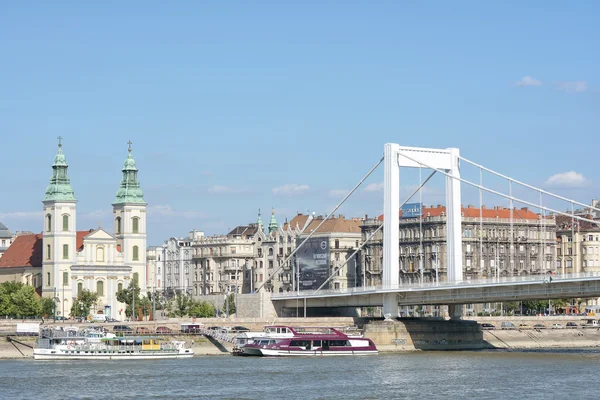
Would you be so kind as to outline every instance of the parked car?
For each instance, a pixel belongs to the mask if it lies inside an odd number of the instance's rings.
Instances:
[[[166,326],[158,326],[155,331],[155,333],[160,334],[169,334],[173,332],[174,331],[170,328]]]
[[[575,328],[579,326],[574,322],[567,322],[566,327],[569,328]]]
[[[546,329],[546,326],[542,324],[535,324],[533,327],[533,329]]]
[[[495,328],[495,326],[493,324],[489,323],[482,323],[481,325],[482,329],[490,330],[494,330]]]
[[[115,333],[128,334],[132,334],[134,330],[130,327],[126,325],[116,325],[114,326],[113,327],[113,332]]]
[[[551,328],[554,329],[564,329],[564,326],[562,324],[558,323],[553,323],[555,324],[552,324]]]
[[[249,332],[249,329],[243,326],[235,326],[232,328],[232,332]]]
[[[149,328],[145,327],[137,327],[135,331],[136,334],[149,334],[151,333]]]
[[[531,326],[525,323],[521,323],[523,324],[519,324],[519,329],[531,329]]]
[[[512,330],[516,329],[516,326],[511,322],[506,322],[506,321],[501,323],[501,329],[506,330]]]

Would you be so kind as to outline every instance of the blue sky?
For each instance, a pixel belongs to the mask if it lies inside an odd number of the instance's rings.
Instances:
[[[0,124],[2,155],[0,166],[0,219],[12,230],[42,231],[41,202],[49,178],[58,135],[62,135],[71,179],[78,201],[78,229],[110,226],[111,209],[130,139],[149,210],[149,244],[159,244],[170,236],[182,236],[194,228],[212,235],[255,220],[260,207],[265,222],[274,206],[279,223],[301,211],[327,214],[382,155],[384,142],[434,148],[459,147],[463,156],[500,172],[586,203],[598,196],[597,161],[600,91],[597,17],[600,5],[593,1],[570,3],[551,1],[511,2],[350,2],[231,2],[224,4],[191,1],[169,4],[162,2],[22,2],[0,5]],[[376,215],[382,211],[382,166],[339,211],[347,216]],[[425,204],[443,204],[443,180],[437,177],[421,195]],[[418,183],[418,170],[401,171],[402,194]],[[463,203],[479,204],[478,191],[464,189]],[[478,171],[464,167],[463,176],[479,180]],[[485,195],[486,205],[502,204],[506,201]]]

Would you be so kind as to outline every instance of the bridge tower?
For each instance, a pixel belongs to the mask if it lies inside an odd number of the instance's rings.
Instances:
[[[460,178],[459,157],[459,148],[437,149],[405,147],[392,143],[386,143],[384,151],[384,200],[383,255],[383,287],[397,287],[399,283],[399,215],[400,201],[399,197],[400,181],[400,167],[425,168],[434,168],[442,170],[448,173],[446,179],[447,276],[449,282],[457,282],[463,280],[462,251],[461,206],[460,180],[454,178]],[[394,317],[398,314],[398,302],[396,293],[384,294],[383,309],[384,315]],[[449,313],[452,318],[460,317],[460,306],[450,306]]]

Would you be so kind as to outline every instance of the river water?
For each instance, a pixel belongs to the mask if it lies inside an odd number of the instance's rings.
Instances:
[[[185,399],[402,399],[424,398],[429,399],[508,399],[515,398],[528,399],[597,398],[600,350],[565,350],[556,351],[507,352],[503,351],[451,352],[419,352],[357,357],[289,358],[253,358],[226,356],[206,356],[177,360],[101,361],[69,361],[0,360],[0,398],[5,399]]]

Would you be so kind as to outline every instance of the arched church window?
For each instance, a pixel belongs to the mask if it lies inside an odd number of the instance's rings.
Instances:
[[[116,233],[119,234],[121,233],[121,217],[117,217],[116,220]]]
[[[133,261],[139,261],[139,250],[138,246],[133,246],[133,258],[132,256]]]
[[[77,292],[78,296],[82,293],[83,288],[83,284],[82,282],[78,282],[77,288]]]
[[[137,284],[139,281],[139,272],[138,274],[137,272],[133,274],[133,281]]]
[[[49,271],[47,274],[47,286],[50,286],[51,284],[51,275]]]
[[[273,249],[274,248],[270,247],[268,253],[269,256],[273,256]]]
[[[139,218],[137,217],[133,217],[132,220],[132,232],[135,233],[139,233]]]
[[[47,225],[47,229],[46,227],[47,232],[50,232],[52,227],[52,216],[49,214],[48,213],[46,217]]]
[[[63,272],[63,286],[67,286],[69,282],[68,281],[68,272]]]
[[[51,246],[49,243],[47,246],[47,259],[50,260],[51,258]]]
[[[123,283],[118,283],[117,290],[117,291],[121,291],[123,288]]]
[[[69,257],[69,248],[68,244],[64,244],[63,247],[63,259],[68,259]]]
[[[68,231],[69,229],[69,215],[66,214],[62,216],[62,230],[64,231]]]
[[[96,261],[99,262],[104,262],[104,248],[100,246],[98,246],[96,250]]]
[[[104,296],[104,282],[102,281],[98,281],[97,284],[97,292],[98,296]]]

